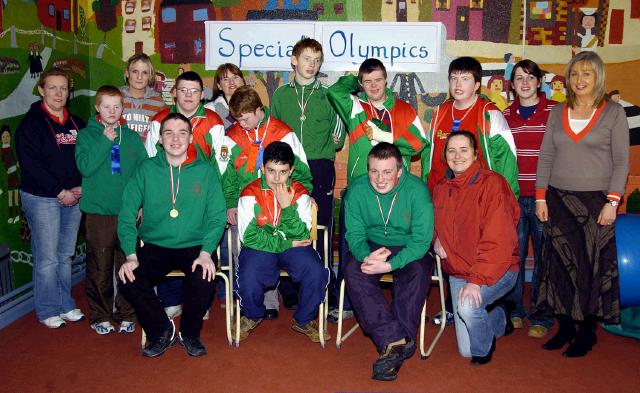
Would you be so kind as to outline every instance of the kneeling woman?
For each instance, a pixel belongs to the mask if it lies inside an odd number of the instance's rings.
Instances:
[[[518,204],[506,180],[499,174],[483,168],[478,160],[478,147],[474,135],[467,131],[452,132],[446,139],[444,154],[449,168],[445,176],[434,188],[433,197],[435,220],[435,250],[444,260],[444,269],[449,273],[458,348],[462,356],[472,358],[470,363],[478,365],[488,363],[495,348],[495,340],[504,334],[506,323],[505,312],[496,302],[515,286],[518,274],[518,259],[513,254],[517,247],[517,225],[519,218]]]

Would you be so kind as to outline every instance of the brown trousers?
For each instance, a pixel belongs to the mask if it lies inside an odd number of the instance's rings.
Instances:
[[[86,286],[89,309],[89,315],[90,323],[96,323],[108,321],[113,321],[119,323],[123,321],[135,321],[136,317],[133,308],[118,290],[115,298],[115,312],[114,308],[114,269],[116,274],[126,259],[122,250],[121,250],[117,234],[117,216],[110,216],[86,214],[86,221],[85,225],[87,244],[86,273]]]

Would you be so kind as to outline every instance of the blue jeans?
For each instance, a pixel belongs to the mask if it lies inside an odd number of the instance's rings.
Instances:
[[[506,322],[506,317],[504,311],[501,307],[495,306],[488,313],[487,309],[514,287],[518,274],[517,272],[507,271],[493,286],[482,285],[480,289],[482,303],[478,309],[468,301],[462,307],[460,304],[459,293],[461,289],[468,281],[450,275],[449,279],[458,348],[460,354],[465,357],[478,356],[486,356],[490,350],[494,337],[501,337],[504,333]]]
[[[543,226],[535,214],[535,197],[519,197],[520,215],[520,219],[517,227],[520,259],[519,264],[520,270],[516,284],[513,290],[505,299],[516,305],[510,317],[518,317],[523,319],[528,315],[523,303],[523,296],[525,276],[525,264],[528,253],[529,241],[530,236],[533,244],[534,264],[534,269],[532,279],[532,289],[531,304],[535,304],[537,297],[538,272],[540,261]],[[553,325],[553,318],[533,312],[527,317],[533,325],[539,325],[549,328]]]
[[[33,282],[36,317],[41,320],[68,312],[75,308],[75,303],[71,296],[71,264],[75,251],[76,243],[81,217],[81,212],[78,205],[71,207],[62,206],[56,198],[40,197],[21,191],[22,205],[31,233],[31,244],[33,259]]]

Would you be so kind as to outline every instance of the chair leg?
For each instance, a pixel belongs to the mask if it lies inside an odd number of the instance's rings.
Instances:
[[[338,317],[338,330],[336,340],[336,347],[339,349],[344,341],[356,331],[359,325],[356,321],[355,325],[343,335],[342,333],[343,327],[343,321],[342,316],[343,314],[344,302],[345,282],[343,278],[340,285],[339,306],[338,312],[339,316]]]
[[[444,289],[444,279],[443,279],[441,262],[439,257],[436,257],[436,264],[437,276],[432,276],[432,281],[437,281],[439,285],[439,291],[441,311],[443,318],[446,316],[446,311]],[[425,353],[421,344],[421,357],[423,360],[428,358],[432,352],[443,333],[446,326],[446,321],[443,320],[437,333],[426,352]]]
[[[232,344],[231,329],[231,314],[230,316],[231,310],[230,299],[228,295],[229,289],[229,280],[227,276],[222,272],[218,272],[215,276],[221,277],[224,283],[227,294],[225,301],[225,316],[226,328],[227,338],[229,346],[233,345]]]
[[[235,343],[236,347],[239,347],[240,337],[240,304],[239,300],[235,300],[236,305],[235,320],[236,328]]]
[[[145,348],[146,340],[146,334],[145,330],[141,328],[141,348],[143,349]]]

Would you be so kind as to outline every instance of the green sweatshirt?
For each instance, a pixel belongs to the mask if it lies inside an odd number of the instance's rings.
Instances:
[[[147,154],[138,134],[128,128],[126,124],[121,125],[115,129],[117,136],[114,141],[109,140],[103,133],[106,127],[95,118],[90,118],[86,127],[77,134],[75,157],[78,168],[82,176],[82,190],[83,194],[80,200],[80,209],[86,213],[100,215],[118,215],[121,205],[123,189],[130,178],[143,160],[147,158]],[[112,173],[112,160],[111,149],[116,144],[120,144],[120,174],[116,172]]]
[[[361,176],[354,180],[349,187],[346,197],[345,217],[347,230],[346,239],[353,255],[361,262],[372,252],[367,242],[368,241],[384,246],[401,246],[405,248],[388,261],[393,270],[401,268],[411,262],[421,258],[425,255],[431,243],[434,227],[433,206],[428,188],[420,179],[404,170],[398,184],[390,192],[383,194],[376,192],[370,184],[368,176]],[[384,223],[391,208],[391,212],[387,226],[387,234],[385,237],[385,227]],[[395,201],[392,205],[395,196]]]
[[[410,166],[411,157],[419,153],[424,149],[426,141],[425,133],[421,123],[414,109],[407,102],[394,98],[392,91],[386,88],[386,98],[383,104],[391,119],[391,130],[384,131],[378,136],[380,140],[369,140],[366,134],[367,122],[378,117],[372,106],[368,101],[368,97],[363,93],[359,98],[351,94],[359,89],[359,83],[357,77],[353,75],[346,75],[339,78],[337,82],[328,89],[327,96],[330,102],[345,123],[349,133],[349,154],[347,168],[347,183],[349,184],[360,175],[367,173],[367,156],[374,143],[385,141],[397,145],[402,155],[405,168]]]
[[[327,99],[327,87],[317,80],[306,86],[302,86],[295,80],[278,88],[273,94],[271,100],[271,115],[281,120],[292,127],[302,144],[308,160],[328,159],[334,161],[337,149],[339,150],[344,146],[345,132],[343,123]],[[302,107],[305,107],[304,120],[301,119]]]
[[[220,183],[213,167],[207,162],[195,159],[197,153],[194,147],[190,146],[188,159],[180,167],[171,167],[174,180],[174,188],[179,183],[176,205],[179,215],[175,218],[170,217],[169,213],[172,208],[169,168],[164,152],[144,161],[126,186],[122,199],[122,208],[119,215],[118,234],[125,255],[135,254],[137,238],[145,242],[168,248],[183,248],[202,245],[202,251],[213,253],[220,240],[226,224],[226,209]],[[143,217],[140,227],[136,228],[136,217],[141,206]]]

